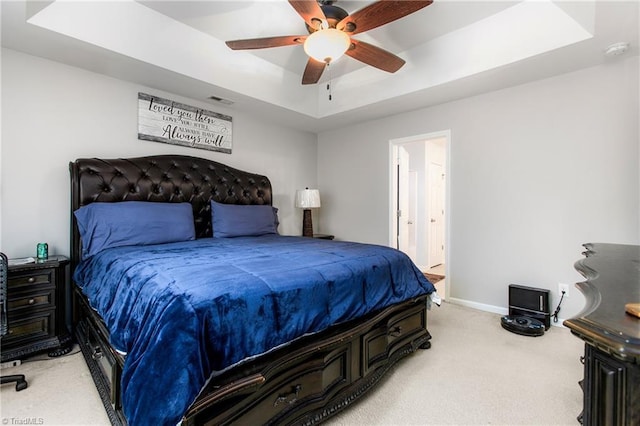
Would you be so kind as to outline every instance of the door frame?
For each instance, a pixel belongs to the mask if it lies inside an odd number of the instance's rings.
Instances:
[[[410,156],[407,150],[397,144],[394,153],[397,160],[393,163],[396,169],[395,179],[397,183],[396,187],[392,189],[395,201],[394,205],[396,205],[398,211],[404,210],[403,217],[399,218],[396,214],[396,219],[403,219],[395,221],[396,231],[396,242],[394,247],[399,249],[408,254],[409,238],[409,227],[408,223],[409,211],[409,197],[401,197],[399,190],[402,181],[406,186],[405,190],[409,191],[410,183],[409,177],[410,175],[409,162]],[[402,157],[405,161],[400,161]],[[403,169],[404,173],[400,173]],[[412,260],[416,261],[412,256]]]
[[[447,278],[447,284],[445,287],[445,298],[449,298],[449,294],[453,284],[450,279],[450,275],[452,260],[450,255],[451,251],[451,192],[451,131],[448,129],[440,131],[399,138],[389,139],[388,158],[389,188],[388,207],[388,215],[389,219],[388,230],[388,246],[396,248],[396,242],[397,219],[396,210],[395,188],[397,184],[397,180],[396,171],[394,167],[395,161],[395,151],[397,146],[412,142],[421,141],[427,142],[428,140],[445,138],[445,157],[444,172],[446,177],[445,182],[445,262],[445,274]]]

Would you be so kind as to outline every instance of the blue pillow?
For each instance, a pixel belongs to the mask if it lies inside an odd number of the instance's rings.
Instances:
[[[222,204],[211,200],[213,237],[218,238],[245,236],[256,236],[268,234],[277,234],[277,210],[269,205],[244,205]]]
[[[195,228],[192,207],[190,203],[169,203],[130,201],[126,202],[96,202],[80,208],[74,212],[77,222],[82,244],[82,259],[87,258],[109,247],[156,244],[191,240],[195,240]]]

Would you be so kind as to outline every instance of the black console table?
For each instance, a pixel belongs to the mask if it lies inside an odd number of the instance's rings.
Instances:
[[[586,298],[586,307],[577,317],[564,321],[564,325],[571,329],[572,333],[585,341],[583,393],[584,401],[583,413],[577,418],[583,425],[640,425],[640,318],[626,312],[625,305],[632,303],[640,303],[640,246],[612,244],[585,244],[585,258],[575,263],[575,267],[587,280],[576,285]]]

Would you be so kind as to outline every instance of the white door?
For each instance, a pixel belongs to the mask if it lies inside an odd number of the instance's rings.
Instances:
[[[409,252],[409,212],[409,155],[404,147],[398,146],[397,181],[398,185],[397,192],[397,248],[405,253]]]
[[[430,193],[429,200],[429,230],[430,234],[429,243],[429,267],[433,267],[444,263],[444,244],[445,240],[444,221],[444,201],[445,195],[444,174],[443,165],[431,162],[429,164],[429,189]]]

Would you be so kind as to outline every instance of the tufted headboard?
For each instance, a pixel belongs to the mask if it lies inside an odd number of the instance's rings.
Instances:
[[[190,202],[193,207],[196,237],[212,237],[210,200],[226,204],[261,205],[272,205],[272,189],[270,181],[266,176],[245,172],[208,159],[177,155],[158,155],[125,159],[79,159],[69,163],[71,179],[71,250],[72,270],[79,261],[81,252],[79,232],[73,212],[79,208],[94,202],[144,201],[155,202]]]

